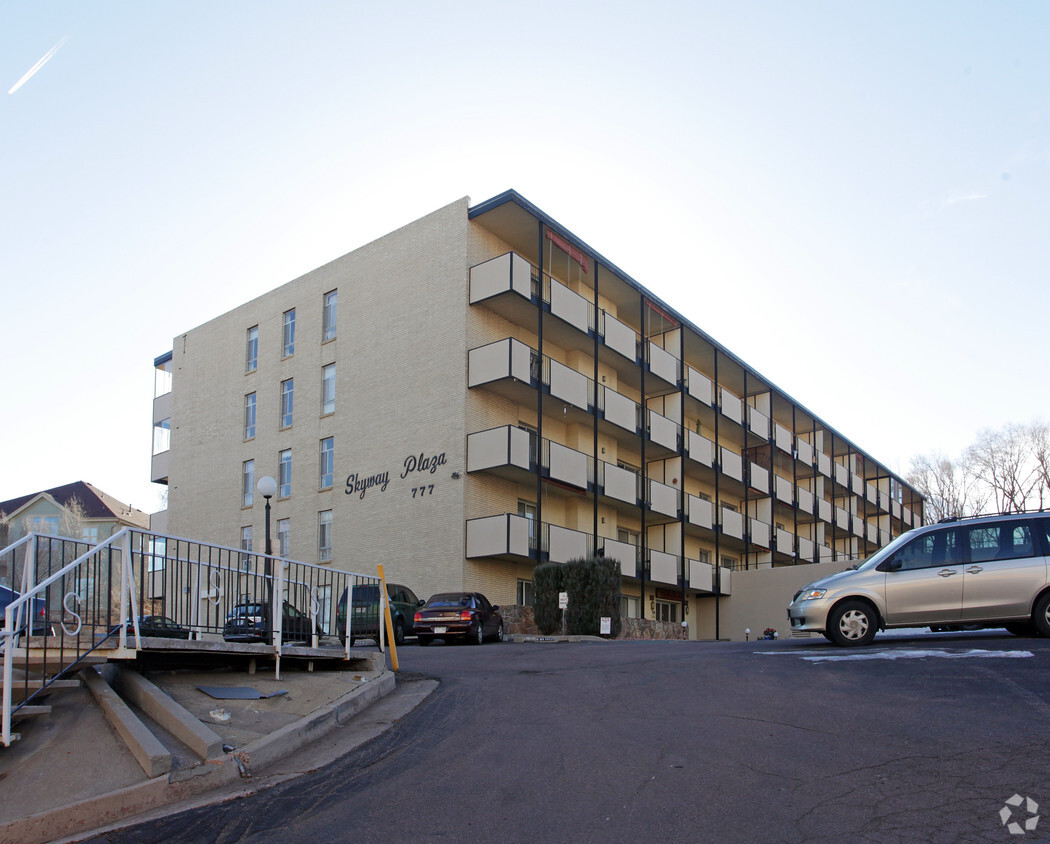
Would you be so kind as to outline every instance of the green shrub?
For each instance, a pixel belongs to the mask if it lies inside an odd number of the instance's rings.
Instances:
[[[585,559],[574,560],[565,565],[565,585],[563,591],[568,592],[567,629],[571,635],[600,635],[600,618],[611,618],[611,635],[615,637],[620,632],[621,574],[618,562],[604,557],[593,557]]]
[[[564,590],[564,566],[556,563],[546,563],[535,567],[533,580],[534,590],[534,619],[541,632],[546,635],[561,631],[562,620],[559,605],[559,593]]]

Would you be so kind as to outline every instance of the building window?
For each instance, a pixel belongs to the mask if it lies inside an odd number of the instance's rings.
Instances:
[[[702,549],[697,552],[698,554],[698,562],[706,564],[710,564],[710,551]]]
[[[243,495],[242,502],[242,506],[248,507],[253,505],[254,487],[254,460],[248,460],[243,463],[242,478],[242,491]]]
[[[534,606],[534,585],[532,581],[519,579],[517,582],[517,604],[523,606]]]
[[[290,427],[293,422],[294,379],[289,379],[281,382],[280,409],[280,427],[285,428]]]
[[[291,493],[292,449],[286,449],[279,452],[278,488],[278,497],[289,497]]]
[[[535,547],[535,523],[537,512],[537,508],[535,504],[523,500],[519,500],[518,505],[518,515],[528,520],[528,532],[530,548]]]
[[[282,357],[289,357],[294,354],[295,338],[295,308],[283,313]]]
[[[657,600],[655,603],[655,620],[672,623],[678,622],[678,604],[670,602]]]
[[[81,539],[86,542],[92,545],[97,545],[99,541],[99,529],[96,525],[89,527],[83,527],[81,530]]]
[[[248,525],[241,528],[241,532],[240,549],[244,552],[241,556],[241,569],[248,572],[251,568],[251,552],[253,551],[252,526]]]
[[[331,558],[332,534],[332,510],[328,510],[319,512],[318,535],[318,556],[319,562],[329,562]]]
[[[638,532],[623,528],[617,528],[617,541],[632,545],[636,547],[640,547],[640,533]]]
[[[320,489],[327,489],[333,487],[334,463],[334,437],[329,437],[321,440],[320,445],[320,464],[319,468],[320,478]]]
[[[337,313],[337,303],[338,291],[334,290],[324,295],[323,320],[323,342],[336,338]]]
[[[250,373],[256,371],[258,358],[258,325],[247,329],[246,358],[246,373]]]
[[[286,557],[290,556],[290,520],[286,518],[277,520],[278,555],[281,557]]]
[[[245,395],[244,422],[244,440],[255,438],[256,418],[256,392]]]
[[[334,413],[335,409],[335,386],[336,364],[332,363],[322,367],[322,375],[321,396],[322,406],[321,411],[322,415]]]
[[[621,618],[640,618],[640,599],[635,596],[621,596]]]
[[[170,418],[168,418],[154,423],[153,454],[156,455],[170,450]]]
[[[734,570],[738,568],[738,561],[734,558],[726,555],[722,555],[720,564],[721,566],[729,569]]]

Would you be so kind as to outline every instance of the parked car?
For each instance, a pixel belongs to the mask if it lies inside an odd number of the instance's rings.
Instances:
[[[428,645],[437,637],[447,641],[458,639],[481,645],[487,637],[501,642],[504,636],[503,620],[498,605],[492,605],[482,593],[472,592],[436,593],[414,614],[414,628],[420,645]]]
[[[147,615],[139,617],[138,621],[140,635],[144,637],[152,637],[189,639],[189,630],[164,615]],[[127,624],[127,635],[134,635],[134,623],[129,620]]]
[[[223,630],[223,640],[234,642],[265,642],[270,640],[269,630],[270,606],[266,601],[241,603],[235,606],[228,615]],[[284,600],[282,614],[282,638],[284,642],[310,640],[313,632],[310,617]],[[323,635],[323,631],[319,623],[315,628],[318,635]]]
[[[907,532],[852,569],[812,582],[796,593],[787,611],[792,631],[817,631],[839,646],[870,644],[879,629],[915,627],[948,628],[1003,627],[1017,635],[1050,635],[1050,582],[1047,556],[1050,552],[1050,512],[986,516],[944,521]]]
[[[379,604],[379,583],[370,583],[353,587],[353,614],[350,633],[351,647],[356,639],[372,639],[378,643],[379,626],[382,622]],[[414,634],[413,620],[416,609],[424,604],[409,587],[388,582],[387,587],[395,643],[402,646],[406,637]],[[336,623],[341,642],[346,643],[346,591],[344,590],[337,609]]]
[[[49,621],[45,600],[41,598],[34,598],[23,608],[22,617],[22,630],[29,626],[29,619],[26,611],[31,609],[32,620],[31,635],[47,635],[53,630]],[[6,624],[6,610],[8,605],[19,598],[21,594],[6,587],[0,586],[0,628]]]

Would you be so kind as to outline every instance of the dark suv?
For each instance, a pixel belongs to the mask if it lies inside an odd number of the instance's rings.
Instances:
[[[353,590],[353,611],[350,634],[350,646],[358,639],[371,639],[379,643],[379,625],[383,623],[379,603],[379,583],[356,585]],[[413,619],[416,609],[424,603],[410,588],[399,584],[387,583],[387,590],[394,633],[394,644],[403,645],[406,636],[414,634]],[[345,644],[346,632],[346,591],[344,590],[337,609],[337,629],[341,641]]]

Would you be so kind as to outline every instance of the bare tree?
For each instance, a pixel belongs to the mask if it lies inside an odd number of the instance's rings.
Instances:
[[[912,458],[911,467],[905,479],[922,494],[926,501],[927,521],[938,521],[945,518],[971,515],[981,510],[987,500],[987,494],[982,491],[965,458],[954,461],[938,453],[930,456],[920,455]]]
[[[1016,424],[1010,424],[999,430],[985,429],[979,432],[977,441],[967,450],[966,457],[977,479],[991,491],[997,512],[1022,512],[1029,503],[1034,493],[1039,487],[1039,475],[1033,457],[1030,429]]]
[[[1047,495],[1050,491],[1050,425],[1044,422],[1034,422],[1029,429],[1029,435],[1031,443],[1031,451],[1039,481],[1038,492],[1038,506],[1042,509],[1047,503]]]

